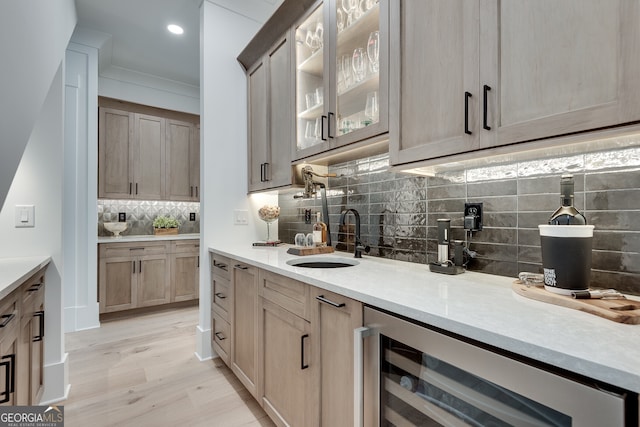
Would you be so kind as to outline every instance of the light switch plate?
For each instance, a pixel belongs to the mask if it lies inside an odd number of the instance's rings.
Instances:
[[[35,226],[35,205],[15,205],[15,228],[29,228]]]
[[[248,211],[246,210],[234,210],[234,224],[237,225],[248,225]]]

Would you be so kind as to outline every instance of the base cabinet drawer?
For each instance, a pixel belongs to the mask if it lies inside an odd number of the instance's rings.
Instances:
[[[212,315],[212,345],[214,350],[227,366],[230,366],[230,336],[230,327],[229,323],[221,318],[215,311]]]

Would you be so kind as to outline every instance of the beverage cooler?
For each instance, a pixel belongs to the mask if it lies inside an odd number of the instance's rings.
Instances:
[[[528,364],[428,328],[367,307],[364,316],[365,327],[355,330],[356,404],[355,425],[374,426],[585,426],[603,427],[637,425],[637,399],[619,391],[615,392],[584,381],[580,382]],[[636,405],[632,409],[625,405]]]

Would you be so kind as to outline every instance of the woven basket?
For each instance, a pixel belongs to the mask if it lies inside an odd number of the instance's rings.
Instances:
[[[178,233],[178,228],[154,228],[154,234],[157,235],[177,235]]]

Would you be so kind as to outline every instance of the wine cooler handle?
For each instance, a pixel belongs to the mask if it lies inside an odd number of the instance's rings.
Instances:
[[[364,378],[364,338],[371,336],[373,334],[373,330],[368,327],[359,327],[354,330],[354,427],[364,427],[364,421],[363,417],[364,409],[364,386],[363,382]]]

